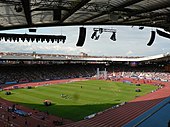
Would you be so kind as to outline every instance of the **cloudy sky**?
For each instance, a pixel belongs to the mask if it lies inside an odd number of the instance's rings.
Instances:
[[[57,54],[68,54],[77,55],[81,52],[84,52],[90,55],[107,56],[146,56],[155,55],[163,53],[170,52],[170,40],[157,35],[156,36],[155,40],[152,46],[147,46],[148,41],[150,40],[151,32],[151,31],[157,29],[155,28],[149,28],[145,27],[143,30],[139,30],[139,27],[135,26],[134,27],[128,26],[83,26],[87,28],[87,30],[86,39],[83,47],[76,47],[76,44],[78,40],[79,34],[79,26],[69,26],[65,27],[53,27],[37,28],[37,32],[34,34],[55,35],[64,35],[66,36],[66,40],[64,44],[61,41],[60,43],[54,42],[56,43],[36,42],[12,42],[1,40],[0,43],[1,44],[0,48],[0,52],[18,52],[31,53],[34,51],[38,53]],[[99,39],[100,40],[95,40],[91,39],[91,36],[93,32],[93,27],[100,28],[106,28],[110,29],[111,28],[116,29],[116,36],[117,40],[115,41],[110,40],[110,35],[111,37],[112,33],[102,33]],[[0,31],[0,33],[7,33],[32,34],[30,33],[29,33],[28,29],[18,29],[20,30]]]

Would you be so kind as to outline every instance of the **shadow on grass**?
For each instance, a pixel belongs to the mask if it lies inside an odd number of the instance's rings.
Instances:
[[[34,104],[15,102],[16,103],[30,108],[33,109],[45,112],[49,112],[47,113],[58,116],[63,118],[68,119],[75,121],[78,121],[84,119],[84,117],[85,117],[94,113],[96,113],[102,111],[111,107],[118,104],[119,103],[111,104],[101,104],[85,105],[57,105],[53,104],[50,106],[46,106],[42,103],[43,104]]]

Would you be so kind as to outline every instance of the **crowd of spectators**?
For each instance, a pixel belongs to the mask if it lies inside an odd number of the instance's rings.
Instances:
[[[125,66],[126,65],[122,66],[115,66],[113,74],[113,76],[120,77],[136,78],[145,79],[159,80],[164,81],[170,81],[170,73],[165,71],[163,66],[161,67],[162,66],[150,65],[144,65],[133,67],[129,66]]]
[[[88,77],[95,75],[97,66],[92,65],[78,64],[59,64],[61,65],[55,64],[50,65],[40,64],[31,65],[27,64],[16,64],[14,65],[0,65],[0,84],[4,84],[8,82],[12,83],[13,82],[21,83],[26,82],[32,82],[48,80],[65,79],[71,78]],[[100,68],[100,65],[99,66]]]
[[[0,84],[11,83],[13,82],[16,83],[32,82],[48,80],[65,79],[72,78],[87,77],[91,77],[95,75],[96,75],[97,68],[100,68],[100,70],[104,70],[106,68],[108,72],[109,75],[117,77],[123,76],[124,77],[133,77],[158,80],[166,81],[170,80],[170,73],[168,72],[164,72],[164,68],[153,65],[146,65],[133,67],[129,65],[121,64],[114,65],[96,64],[83,64],[78,63],[76,64],[16,64],[0,65]]]

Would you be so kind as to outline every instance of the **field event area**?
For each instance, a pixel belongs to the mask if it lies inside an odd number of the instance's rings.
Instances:
[[[6,97],[5,92],[7,91],[2,91],[0,92],[0,96],[4,99],[14,102],[16,104],[20,104],[36,110],[47,112],[54,115],[75,121],[81,120],[90,115],[93,114],[100,112],[117,105],[134,99],[137,97],[144,95],[153,91],[157,89],[158,87],[153,85],[141,84],[140,85],[134,84],[127,82],[126,83],[109,81],[99,80],[89,80],[85,81],[82,81],[72,82],[60,84],[56,84],[50,85],[46,84],[43,86],[38,86],[29,88],[31,89],[26,88],[11,90],[11,95]],[[45,106],[43,102],[45,101],[43,100],[48,100],[52,103],[51,104],[50,106]],[[140,89],[140,92],[136,92],[137,89]]]

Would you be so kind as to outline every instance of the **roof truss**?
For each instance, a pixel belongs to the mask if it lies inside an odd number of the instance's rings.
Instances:
[[[43,0],[4,0],[0,2],[0,30],[15,29],[19,28],[36,27],[56,26],[75,25],[134,25],[156,27],[164,28],[170,32],[170,22],[169,18],[170,12],[170,0],[104,0],[106,1],[100,0]],[[20,9],[22,10],[15,10]]]

